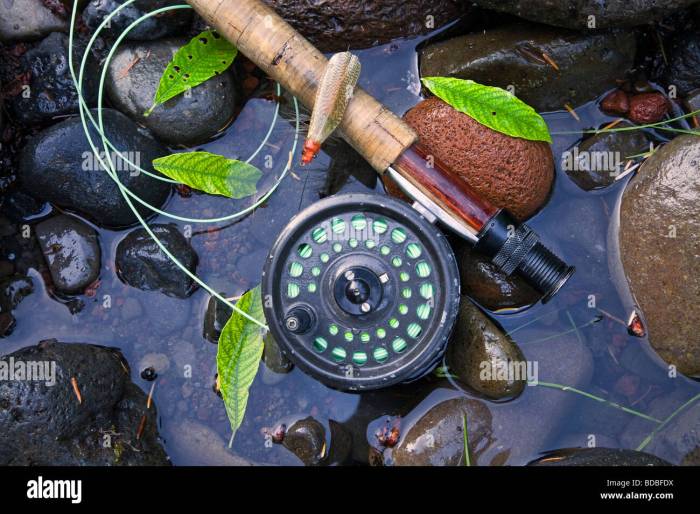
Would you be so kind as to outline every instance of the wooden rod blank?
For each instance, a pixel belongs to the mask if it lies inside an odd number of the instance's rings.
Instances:
[[[186,0],[205,20],[267,74],[295,96],[308,108],[312,110],[317,88],[327,62],[326,57],[270,8],[257,0]],[[383,173],[398,157],[401,153],[415,142],[417,137],[412,128],[358,86],[348,106],[339,128],[345,140],[362,155],[378,172]]]

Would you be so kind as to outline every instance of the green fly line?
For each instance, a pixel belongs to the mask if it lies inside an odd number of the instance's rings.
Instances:
[[[156,179],[172,183],[177,182],[154,174],[137,166],[116,149],[104,133],[102,110],[102,104],[106,71],[118,45],[130,31],[143,21],[164,12],[180,9],[191,9],[189,5],[168,6],[147,13],[130,24],[120,35],[115,42],[104,64],[99,84],[97,110],[99,123],[96,123],[82,95],[82,85],[86,62],[95,41],[100,33],[121,10],[132,4],[136,0],[127,0],[104,19],[90,39],[82,58],[77,79],[73,62],[73,46],[78,0],[74,0],[69,33],[69,68],[79,99],[79,110],[82,126],[87,140],[95,156],[109,176],[117,185],[125,201],[142,226],[167,257],[173,262],[188,276],[213,296],[250,321],[267,330],[267,325],[239,309],[230,301],[222,296],[179,261],[153,232],[132,202],[132,198],[151,210],[161,215],[184,222],[202,223],[227,221],[251,212],[265,201],[276,189],[291,168],[292,162],[291,156],[295,153],[298,141],[300,118],[297,98],[293,98],[296,117],[295,133],[290,158],[280,176],[268,191],[251,205],[235,213],[222,217],[205,219],[181,217],[156,208],[144,201],[125,186],[119,179],[108,148],[134,168]],[[250,162],[260,151],[270,137],[279,113],[279,102],[275,109],[273,120],[264,139],[246,162]],[[91,137],[86,115],[99,135],[107,158],[103,159]],[[278,96],[281,92],[280,85],[276,84]]]

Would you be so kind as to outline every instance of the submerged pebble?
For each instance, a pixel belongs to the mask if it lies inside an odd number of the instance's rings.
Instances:
[[[642,131],[632,130],[631,131],[605,132],[593,135],[585,139],[577,146],[563,155],[562,166],[571,180],[582,189],[587,191],[604,188],[614,183],[616,179],[623,171],[628,161],[649,150],[649,141]],[[630,123],[624,122],[619,124],[614,128],[621,128],[632,127]]]
[[[466,298],[461,303],[459,316],[447,351],[446,360],[450,374],[455,375],[457,380],[484,397],[495,400],[503,400],[516,397],[521,394],[525,386],[526,377],[518,375],[520,368],[525,371],[526,365],[523,355],[515,342],[499,327]]]
[[[162,250],[144,229],[140,228],[132,231],[117,245],[116,260],[117,271],[121,279],[129,285],[147,291],[159,291],[169,296],[179,298],[185,298],[191,294],[196,287],[192,279],[181,270]],[[198,261],[197,254],[186,239],[178,230],[174,224],[153,224],[150,228],[172,255],[176,258],[190,271],[194,272]]]
[[[204,317],[203,330],[203,337],[208,341],[217,345],[219,337],[224,326],[231,316],[232,312],[231,308],[216,298],[212,296],[209,299]]]
[[[74,216],[60,215],[38,223],[35,230],[39,244],[46,260],[54,286],[60,293],[81,293],[98,278],[101,265],[101,252],[97,232],[91,227]]]
[[[468,420],[467,424],[470,459],[474,460],[479,451],[489,446],[492,436],[492,417],[488,408],[481,402],[465,398],[456,398],[439,403],[422,416],[405,434],[391,453],[393,464],[399,466],[453,466],[466,464],[464,441],[464,417]]]
[[[460,269],[462,293],[477,301],[481,306],[493,311],[505,309],[516,309],[536,303],[541,296],[519,276],[515,274],[507,276],[494,265],[489,258],[478,252],[469,244],[460,242],[457,247],[456,253]]]
[[[664,95],[658,92],[652,93],[643,93],[632,96],[630,101],[628,117],[632,121],[639,124],[647,124],[659,122],[665,117],[669,109],[669,104]]]

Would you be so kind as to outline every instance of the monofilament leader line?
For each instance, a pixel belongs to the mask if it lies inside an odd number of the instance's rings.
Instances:
[[[267,330],[266,325],[238,308],[208,285],[179,261],[165,246],[153,232],[133,204],[130,197],[157,213],[177,220],[196,223],[224,221],[246,214],[260,205],[272,194],[291,167],[292,163],[291,157],[295,152],[297,144],[300,120],[297,98],[293,98],[296,117],[295,137],[288,161],[280,177],[266,193],[250,206],[234,214],[219,218],[199,219],[180,217],[158,209],[148,204],[122,184],[115,169],[108,147],[133,167],[159,180],[175,182],[152,174],[135,165],[118,151],[105,135],[102,116],[102,100],[107,67],[118,45],[130,31],[143,21],[164,12],[179,9],[192,8],[188,5],[169,6],[152,11],[134,21],[123,31],[115,42],[105,62],[99,83],[97,108],[99,127],[96,123],[82,95],[82,84],[85,65],[92,46],[99,34],[119,11],[135,1],[128,0],[104,19],[90,39],[81,61],[80,72],[77,80],[73,64],[73,42],[78,0],[74,0],[69,33],[69,67],[79,100],[79,110],[82,126],[87,140],[95,156],[110,177],[117,185],[125,201],[144,229],[164,253],[171,260],[187,275],[210,294],[249,320]],[[92,139],[86,120],[86,113],[101,139],[107,160],[103,159]],[[277,104],[273,121],[264,140],[246,162],[250,162],[258,153],[270,136],[280,108]],[[277,84],[278,95],[281,89]]]

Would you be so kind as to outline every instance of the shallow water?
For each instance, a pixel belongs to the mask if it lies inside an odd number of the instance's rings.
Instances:
[[[73,316],[65,305],[50,297],[38,272],[31,271],[36,290],[16,308],[17,328],[2,344],[3,354],[51,337],[63,341],[99,343],[120,348],[132,367],[132,379],[147,392],[152,384],[141,379],[139,362],[147,353],[165,353],[170,359],[170,369],[157,379],[154,396],[160,417],[160,432],[174,464],[204,464],[203,460],[178,444],[177,427],[186,417],[210,427],[222,440],[212,442],[221,453],[231,433],[222,402],[214,392],[216,346],[202,337],[203,318],[209,295],[200,289],[185,301],[125,286],[112,268],[117,243],[128,231],[99,230],[103,256],[100,286],[95,297],[81,297],[86,307]],[[595,355],[594,393],[605,396],[612,390],[620,373],[608,348],[613,342],[634,345],[640,361],[649,367],[641,378],[640,397],[649,383],[655,383],[652,396],[678,388],[689,398],[700,391],[700,384],[685,378],[659,380],[657,375],[666,376],[666,366],[652,353],[646,340],[629,336],[626,327],[589,306],[589,295],[595,295],[597,307],[626,320],[631,306],[627,285],[611,273],[607,248],[608,232],[616,233],[615,207],[629,177],[601,191],[583,192],[562,172],[558,157],[581,138],[576,135],[555,135],[553,149],[557,166],[556,182],[548,205],[528,222],[556,252],[577,269],[576,275],[552,301],[512,313],[495,313],[494,318],[512,335],[527,357],[529,345],[541,345],[565,333],[582,339]],[[246,417],[232,447],[235,453],[258,463],[299,464],[298,460],[282,446],[266,444],[262,430],[282,420],[312,415],[326,424],[330,418],[366,432],[368,443],[375,445],[374,430],[389,417],[403,415],[406,428],[433,404],[461,393],[453,381],[429,376],[415,384],[362,396],[333,391],[296,369],[277,383],[267,380],[259,373],[252,387]],[[300,134],[292,173],[283,178],[284,195],[274,194],[263,208],[238,221],[214,224],[178,223],[181,231],[192,234],[192,243],[200,258],[197,274],[206,282],[228,296],[236,297],[259,282],[262,264],[273,241],[290,216],[322,195],[338,190],[338,182],[327,181],[325,171],[333,160],[325,151],[307,168],[297,166],[304,134]],[[360,85],[400,115],[421,100],[415,48],[426,38],[415,38],[357,52],[364,66]],[[218,138],[197,148],[245,160],[255,151],[274,118],[276,101],[257,97],[249,100],[239,117]],[[258,191],[266,191],[282,173],[295,139],[294,123],[278,116],[269,139],[252,162],[265,172]],[[249,200],[237,201],[194,193],[187,198],[174,193],[165,210],[182,216],[221,217],[248,204]],[[599,126],[613,119],[600,113],[594,101],[577,109],[580,123],[565,111],[544,115],[552,133]],[[558,436],[542,452],[556,447],[559,440],[575,445],[588,430],[575,415],[566,420],[546,419],[541,424],[560,426]],[[341,191],[383,191],[382,185],[365,172],[348,178]],[[578,398],[575,411],[590,399]],[[529,389],[515,402],[528,401]],[[644,399],[633,407],[644,412]],[[280,111],[289,112],[291,105],[285,102]],[[167,223],[169,218],[159,217],[152,221]],[[620,416],[619,411],[610,408],[610,416]],[[343,145],[330,142],[331,151]],[[112,306],[103,305],[107,296]]]

